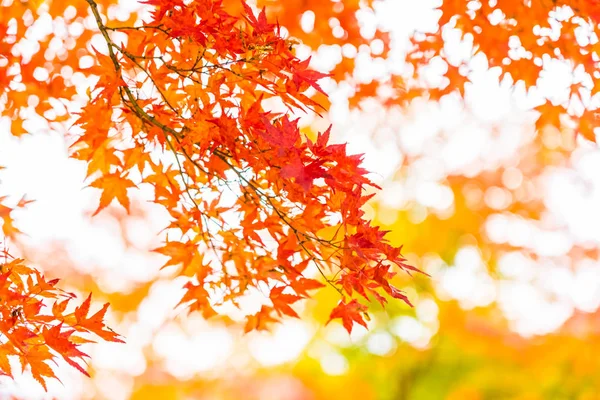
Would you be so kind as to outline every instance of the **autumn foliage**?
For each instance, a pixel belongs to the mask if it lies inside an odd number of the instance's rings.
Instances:
[[[304,273],[311,264],[342,297],[330,318],[341,318],[349,332],[355,322],[363,325],[367,308],[358,302],[357,295],[368,302],[371,296],[384,305],[386,295],[409,302],[406,297],[389,283],[393,266],[412,271],[397,248],[385,242],[384,233],[364,219],[361,208],[370,197],[366,192],[373,185],[360,165],[362,156],[347,154],[345,145],[329,143],[329,129],[313,141],[301,134],[295,112],[319,112],[324,109],[308,95],[309,88],[324,93],[317,81],[327,75],[309,69],[310,59],[300,60],[293,54],[293,42],[282,38],[279,25],[268,21],[264,10],[256,15],[244,2],[242,15],[230,15],[219,1],[148,1],[154,8],[151,19],[143,24],[109,24],[93,0],[80,12],[90,12],[105,43],[104,50],[88,47],[96,65],[83,70],[71,61],[72,54],[58,58],[51,68],[56,72],[62,63],[98,79],[75,120],[71,132],[79,132],[71,147],[72,157],[88,162],[89,186],[102,190],[96,215],[115,200],[128,210],[130,203],[127,191],[146,184],[153,188],[155,202],[171,215],[167,242],[155,251],[168,257],[164,268],[173,267],[190,278],[181,302],[206,317],[216,314],[214,307],[230,300],[234,303],[252,287],[268,287],[271,305],[264,306],[258,314],[248,316],[246,331],[264,328],[284,315],[298,317],[291,306],[324,284]],[[50,357],[48,347],[58,352],[72,365],[85,371],[71,359],[86,356],[77,349],[73,330],[87,329],[108,340],[119,340],[102,331],[101,319],[107,307],[89,319],[85,319],[90,299],[75,311],[72,325],[60,319],[67,302],[56,303],[53,316],[42,320],[63,322],[50,328],[35,326],[24,333],[16,327],[3,331],[11,339],[17,334],[21,342],[34,332],[46,339],[31,364],[35,378],[52,375],[43,362]],[[23,27],[12,34],[6,26],[4,80],[12,80],[11,65],[21,65],[22,80],[32,79],[25,69],[32,65],[10,51],[10,43],[17,43]],[[14,115],[13,134],[21,134],[18,102],[28,92],[4,86]],[[37,323],[40,303],[24,305],[21,313],[27,323]],[[50,85],[60,89],[62,76],[50,71]],[[73,101],[74,87],[59,95],[65,102]],[[276,99],[280,106],[279,113],[265,104]],[[16,345],[9,355],[30,351]],[[5,234],[11,235],[11,223],[5,216]],[[83,47],[76,49],[78,59],[89,51]],[[36,290],[37,286],[17,286],[16,290]],[[112,33],[124,34],[117,42]]]
[[[349,154],[345,145],[330,142],[331,128],[310,136],[302,130],[301,117],[324,115],[328,110],[327,95],[319,82],[325,78],[351,83],[354,93],[349,105],[358,106],[365,98],[379,98],[386,106],[405,105],[417,95],[436,100],[454,92],[464,95],[468,80],[468,59],[457,64],[447,53],[442,33],[446,29],[460,29],[461,39],[473,42],[473,55],[484,53],[490,68],[499,67],[516,82],[523,81],[527,90],[535,85],[543,70],[543,58],[570,59],[592,77],[598,61],[593,45],[574,46],[574,30],[585,24],[597,29],[600,3],[584,1],[576,8],[577,18],[565,19],[558,41],[533,28],[547,25],[548,15],[569,2],[504,2],[500,5],[465,1],[442,2],[438,31],[415,34],[405,60],[413,67],[409,75],[390,75],[381,81],[361,82],[353,77],[355,59],[345,56],[329,74],[310,68],[311,58],[296,58],[295,45],[349,45],[362,50],[374,39],[380,40],[384,49],[371,56],[387,57],[391,38],[378,27],[370,37],[362,37],[357,12],[363,8],[359,1],[259,1],[254,9],[244,1],[200,0],[149,0],[140,2],[153,11],[142,22],[134,12],[127,20],[109,19],[111,1],[18,2],[0,6],[0,93],[3,97],[2,115],[11,118],[13,136],[28,134],[26,122],[34,112],[52,129],[63,132],[70,142],[70,156],[87,164],[87,184],[101,195],[95,216],[116,202],[129,212],[132,192],[145,187],[152,192],[152,202],[169,214],[166,242],[154,251],[165,257],[164,268],[188,279],[181,302],[206,318],[216,315],[221,305],[235,304],[254,287],[265,293],[266,300],[259,312],[246,316],[245,331],[262,330],[285,317],[299,317],[293,306],[324,286],[339,293],[339,301],[332,309],[329,320],[339,319],[349,333],[356,324],[367,327],[369,304],[374,300],[382,305],[395,298],[411,306],[410,299],[391,283],[397,272],[421,272],[407,263],[398,246],[392,245],[386,232],[368,221],[362,208],[378,189],[361,166],[362,155]],[[68,314],[66,308],[74,296],[57,288],[57,280],[46,281],[39,271],[7,257],[0,271],[0,297],[2,301],[0,329],[6,340],[0,351],[0,371],[11,376],[7,357],[16,356],[41,384],[54,375],[48,363],[57,355],[85,374],[81,344],[91,340],[78,334],[93,334],[106,341],[122,340],[103,323],[108,304],[89,318],[90,297]],[[562,119],[574,120],[584,138],[595,140],[592,108],[571,112],[570,102],[595,94],[596,89],[574,82],[568,104],[539,106],[539,127],[549,123],[560,128]],[[69,25],[85,23],[85,28],[65,34],[52,33],[37,39],[38,50],[29,55],[18,46],[42,15]],[[19,233],[12,212],[28,204],[0,197],[0,216],[5,237],[13,240]],[[421,77],[422,70],[436,57],[446,61],[445,87],[430,87]],[[300,17],[309,10],[315,14],[315,27],[309,33],[300,28]],[[95,82],[84,94],[72,80],[75,75]],[[508,40],[517,36],[526,55],[515,57]],[[492,16],[497,10],[504,16],[498,22]]]
[[[59,356],[76,369],[89,376],[82,364],[89,356],[79,349],[80,345],[91,341],[90,335],[109,341],[122,342],[119,336],[104,325],[103,319],[108,308],[108,303],[90,316],[91,295],[68,313],[67,308],[76,296],[57,287],[58,279],[48,280],[38,271],[25,265],[21,259],[12,259],[6,250],[4,253],[4,260],[0,267],[0,299],[2,299],[0,329],[4,340],[0,347],[0,373],[12,377],[12,369],[8,358],[12,356],[17,357],[24,371],[28,367],[34,378],[46,389],[46,379],[56,377],[51,367],[55,357]]]

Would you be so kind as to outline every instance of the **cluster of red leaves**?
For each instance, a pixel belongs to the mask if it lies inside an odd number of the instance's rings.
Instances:
[[[552,104],[549,99],[535,109],[541,113],[536,125],[539,129],[548,124],[561,128],[561,114],[576,124],[578,133],[588,140],[595,141],[594,129],[597,119],[594,106],[589,104],[589,99],[600,91],[597,69],[600,51],[592,37],[599,35],[600,3],[596,1],[581,0],[573,1],[528,1],[516,0],[504,2],[478,2],[480,7],[469,7],[469,0],[445,2],[439,7],[442,13],[439,23],[440,28],[437,32],[423,35],[412,43],[415,47],[408,60],[419,72],[437,55],[447,62],[449,84],[443,88],[427,90],[434,100],[458,89],[463,95],[465,85],[469,82],[468,75],[460,70],[466,67],[468,60],[460,65],[454,65],[448,58],[442,37],[442,31],[447,28],[459,28],[464,39],[473,40],[473,55],[481,53],[486,56],[490,68],[498,67],[515,82],[522,81],[528,90],[536,86],[546,67],[553,61],[569,61],[574,71],[579,69],[590,78],[591,85],[583,79],[573,79],[568,100],[561,104]],[[584,105],[583,110],[572,111],[573,105]],[[509,41],[519,38],[519,45],[515,47]]]
[[[417,31],[412,34],[405,62],[411,67],[401,74],[394,73],[369,83],[355,83],[355,93],[350,99],[350,106],[356,106],[366,98],[376,98],[386,106],[407,105],[414,97],[426,97],[434,101],[454,92],[463,97],[470,82],[471,61],[474,56],[482,54],[487,60],[488,68],[500,68],[502,77],[509,76],[515,84],[520,81],[527,89],[536,87],[550,65],[555,62],[568,62],[570,70],[584,73],[582,77],[574,75],[569,87],[569,99],[559,104],[548,98],[534,109],[541,114],[535,127],[574,125],[578,133],[588,140],[596,141],[594,132],[598,119],[597,106],[589,100],[600,91],[600,76],[597,71],[600,54],[597,38],[600,32],[600,2],[596,0],[557,0],[537,1],[521,0],[491,1],[454,0],[440,2],[431,9],[439,14],[438,27],[435,31]],[[336,17],[334,10],[350,10],[354,12],[361,8],[356,2],[305,1],[301,2],[265,2],[293,35],[314,48],[321,44],[339,44],[350,43],[359,47],[364,36],[352,27],[357,26],[355,15],[351,13],[339,21],[346,21],[347,27],[343,24],[345,34],[340,43],[331,37],[332,25],[327,22]],[[355,65],[353,60],[344,57],[332,72],[335,80],[351,83]],[[440,85],[431,86],[427,77],[433,59],[445,62],[446,68]],[[453,29],[457,29],[463,45],[471,45],[472,51],[468,58],[457,59],[457,51],[448,50],[458,45],[454,36],[446,34]],[[301,31],[300,18],[305,10],[315,11],[316,19],[314,30],[308,33]],[[383,54],[370,56],[387,58],[390,41],[384,40]],[[385,38],[385,33],[377,32],[378,37]],[[363,6],[367,9],[371,2],[364,2]]]
[[[361,82],[354,74],[358,54],[380,60],[388,58],[391,42],[390,34],[376,23],[371,26],[372,20],[368,17],[376,13],[376,6],[378,2],[373,0],[346,0],[342,1],[330,0],[312,0],[294,1],[272,0],[257,0],[257,6],[266,8],[267,15],[275,19],[286,28],[291,37],[314,50],[318,50],[322,46],[339,51],[340,59],[330,72],[330,76],[338,82],[342,81],[354,88],[354,95],[349,98],[349,105],[354,106],[359,104],[362,99],[376,96],[380,82],[376,81],[369,83]],[[327,97],[317,94],[313,97],[325,105]],[[315,18],[311,28],[301,22],[305,19],[309,20]],[[230,7],[234,4],[238,4],[238,0],[226,0],[225,3]],[[376,40],[381,48],[376,50],[371,46]],[[369,20],[369,24],[361,20],[361,15]]]
[[[92,334],[106,341],[122,342],[118,335],[104,325],[103,320],[108,307],[108,303],[93,315],[88,316],[91,303],[91,295],[72,312],[66,313],[67,307],[75,296],[56,287],[58,279],[47,281],[40,272],[24,264],[22,259],[8,260],[9,256],[5,250],[4,255],[5,261],[0,264],[0,373],[12,377],[14,372],[8,360],[13,357],[19,360],[23,370],[28,368],[36,380],[46,389],[46,379],[56,377],[50,365],[60,358],[84,374],[89,376],[81,364],[89,356],[80,349],[81,345],[92,341],[84,336]],[[48,307],[50,302],[54,302],[52,308]]]
[[[36,1],[0,8],[0,91],[5,97],[2,112],[13,120],[11,131],[16,137],[24,133],[23,123],[33,111],[46,119],[51,128],[77,136],[71,147],[71,156],[86,162],[90,186],[101,190],[98,214],[115,200],[129,210],[131,188],[146,186],[153,188],[154,203],[164,208],[171,217],[166,244],[155,250],[168,258],[164,267],[178,266],[177,273],[190,278],[181,302],[208,317],[216,313],[215,307],[228,301],[234,304],[253,287],[267,293],[262,310],[247,317],[245,330],[263,329],[283,316],[299,317],[292,306],[323,285],[309,270],[320,272],[325,282],[340,292],[341,300],[331,313],[331,319],[340,318],[349,332],[355,322],[364,326],[367,308],[356,297],[386,303],[386,295],[411,303],[392,283],[392,267],[409,272],[417,270],[406,264],[398,248],[389,244],[384,233],[365,219],[361,208],[370,197],[365,191],[374,187],[361,165],[361,155],[348,155],[344,144],[329,144],[329,129],[312,142],[301,133],[293,113],[307,112],[316,113],[323,109],[311,92],[327,97],[317,82],[326,75],[309,69],[309,61],[294,57],[294,40],[283,39],[279,25],[270,21],[265,10],[257,14],[243,1],[238,8],[220,0],[146,0],[153,9],[150,22],[110,21],[102,13],[111,2],[87,0],[73,3],[54,1],[41,9]],[[29,365],[35,378],[45,387],[45,378],[54,376],[48,363],[56,353],[85,374],[79,362],[86,355],[77,347],[86,341],[74,332],[95,333],[106,341],[121,340],[101,323],[108,305],[88,319],[90,297],[71,314],[63,314],[72,296],[55,288],[56,281],[46,282],[40,273],[15,260],[3,267],[3,305],[2,332],[7,339],[1,354],[20,356],[23,366]],[[49,15],[57,24],[84,23],[83,18],[93,18],[98,29],[68,30],[65,35],[54,33],[36,40],[39,49],[33,56],[21,54],[19,47],[34,20],[33,15]],[[74,118],[63,108],[82,104],[72,79],[75,73],[99,79],[88,92],[89,99]],[[359,4],[331,5],[353,38],[359,38],[354,12]],[[2,206],[0,213],[6,235],[16,235],[10,208]],[[98,50],[88,45],[93,35],[100,33],[106,45]],[[41,313],[44,299],[56,300],[50,315]],[[85,69],[80,61],[87,54],[95,59],[95,66]],[[61,50],[51,46],[53,38],[69,44]],[[5,362],[0,367],[7,374],[12,373]]]
[[[279,26],[268,21],[264,10],[257,15],[243,2],[243,16],[230,15],[220,0],[147,0],[154,8],[152,20],[138,26],[106,26],[95,2],[89,2],[108,49],[95,55],[99,63],[87,72],[101,77],[91,92],[92,99],[82,110],[75,124],[83,130],[73,147],[73,156],[88,162],[88,176],[95,179],[90,185],[103,190],[97,213],[116,199],[127,209],[129,188],[148,184],[154,189],[154,200],[172,216],[166,244],[155,250],[169,258],[164,267],[180,266],[179,273],[191,277],[182,301],[207,317],[216,314],[215,307],[228,301],[235,303],[252,287],[269,288],[267,303],[258,314],[247,317],[246,330],[259,329],[283,315],[298,317],[291,305],[309,296],[308,291],[324,286],[304,272],[311,266],[319,270],[328,283],[339,291],[343,298],[331,317],[343,319],[345,328],[351,330],[350,320],[363,324],[362,317],[357,317],[355,295],[385,303],[384,293],[408,302],[405,296],[388,282],[392,277],[391,264],[410,272],[398,248],[390,245],[379,230],[364,219],[361,208],[370,197],[364,191],[372,184],[360,166],[361,156],[347,154],[345,145],[329,144],[329,131],[320,134],[314,143],[301,134],[297,122],[287,115],[270,111],[274,101],[291,111],[317,112],[320,106],[306,94],[310,88],[324,94],[317,81],[326,75],[309,69],[309,60],[298,60],[293,53],[293,43],[281,37]],[[127,40],[117,44],[110,35],[115,31],[127,34]]]
[[[547,57],[565,60],[571,60],[583,66],[589,74],[593,72],[594,62],[591,52],[595,47],[591,44],[580,45],[575,38],[577,30],[582,27],[588,27],[595,31],[597,27],[600,8],[598,3],[591,1],[545,1],[533,2],[518,0],[496,3],[481,1],[476,7],[470,6],[466,0],[444,2],[439,8],[441,15],[438,24],[440,28],[437,32],[424,34],[418,39],[414,39],[415,50],[410,58],[410,62],[417,67],[427,64],[434,56],[440,56],[447,61],[447,54],[441,34],[444,29],[459,28],[463,36],[473,40],[473,54],[484,53],[491,67],[500,67],[516,81],[522,80],[528,88],[535,85],[542,69],[542,59]],[[513,54],[519,49],[508,42],[514,37],[518,38],[522,49],[531,53],[522,58]],[[452,89],[439,92],[431,92],[436,96],[442,95],[457,87],[458,81],[454,79]],[[560,35],[551,34],[553,22],[560,26]],[[453,64],[454,69],[461,66]]]
[[[302,43],[316,50],[322,45],[329,46],[348,46],[357,51],[371,53],[370,44],[377,39],[383,44],[383,48],[373,57],[386,57],[388,53],[390,42],[389,34],[376,26],[374,31],[368,33],[361,29],[361,24],[359,20],[359,13],[373,14],[373,0],[360,1],[356,0],[334,1],[311,0],[297,1],[287,1],[257,0],[257,6],[267,8],[267,15],[275,19],[288,30],[291,37],[301,39]],[[331,72],[331,76],[337,80],[347,80],[351,78],[355,67],[355,58],[351,53],[342,54],[342,59]],[[304,30],[301,23],[303,17],[307,16],[307,13],[311,13],[315,16],[312,30]],[[233,4],[237,0],[227,0]]]

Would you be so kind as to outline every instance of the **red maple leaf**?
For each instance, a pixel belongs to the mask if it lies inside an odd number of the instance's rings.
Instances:
[[[338,318],[342,318],[342,323],[345,329],[350,333],[355,322],[367,328],[366,322],[364,321],[363,316],[367,312],[367,307],[361,304],[355,299],[354,299],[348,303],[343,300],[332,310],[328,323],[332,320]]]

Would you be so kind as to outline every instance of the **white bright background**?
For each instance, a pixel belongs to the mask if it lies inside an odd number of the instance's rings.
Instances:
[[[99,199],[95,189],[84,189],[85,165],[68,158],[63,134],[48,131],[41,120],[27,126],[35,134],[18,140],[9,135],[9,121],[3,117],[0,121],[0,164],[8,168],[1,173],[0,192],[18,198],[24,194],[36,201],[19,215],[18,226],[26,233],[25,248],[43,253],[59,242],[65,244],[66,255],[82,270],[94,274],[100,287],[107,292],[126,291],[137,283],[159,278],[137,312],[126,316],[124,322],[109,324],[128,339],[125,345],[101,344],[88,348],[97,376],[91,382],[65,366],[58,373],[64,384],[50,382],[50,395],[63,399],[103,398],[124,399],[131,393],[133,378],[146,370],[145,352],[149,348],[162,360],[167,371],[183,379],[199,374],[209,376],[290,362],[304,351],[320,361],[324,374],[342,374],[350,367],[337,348],[361,343],[375,356],[392,353],[398,339],[423,349],[437,330],[437,304],[426,295],[416,300],[416,318],[405,316],[394,319],[392,331],[355,329],[350,339],[339,325],[330,324],[325,341],[311,342],[317,328],[306,321],[290,320],[276,327],[272,333],[257,333],[244,336],[194,316],[180,320],[181,310],[173,310],[181,295],[182,279],[160,278],[161,259],[145,251],[160,244],[158,233],[164,224],[164,217],[138,194],[138,207],[150,217],[131,218],[125,234],[134,246],[125,247],[115,220],[102,214],[94,219],[89,218]],[[499,81],[498,71],[487,71],[485,59],[476,56],[466,108],[450,97],[436,105],[417,100],[404,112],[367,104],[364,111],[349,111],[346,98],[352,92],[348,85],[323,82],[333,101],[328,121],[315,121],[320,128],[334,123],[334,141],[348,141],[351,152],[365,153],[365,165],[384,188],[378,199],[391,210],[414,204],[413,222],[418,223],[429,213],[452,213],[454,198],[443,179],[450,174],[475,175],[482,170],[517,165],[520,147],[532,140],[534,116],[525,110],[540,100],[534,95],[529,97]],[[541,257],[536,261],[518,251],[504,255],[499,264],[503,279],[492,279],[477,248],[460,248],[450,267],[434,254],[423,258],[426,270],[433,276],[438,297],[458,299],[466,309],[496,302],[517,332],[525,336],[548,333],[559,327],[576,310],[591,312],[600,306],[600,269],[597,260],[585,259],[572,267],[566,254],[577,244],[592,248],[600,245],[600,153],[595,145],[583,143],[571,156],[571,167],[548,170],[535,185],[542,193],[547,212],[544,226],[503,211],[509,193],[498,188],[475,199],[499,210],[485,224],[486,235],[493,241],[527,248]],[[364,82],[385,77],[389,72],[407,73],[402,62],[409,33],[415,28],[434,30],[436,20],[431,1],[388,0],[377,3],[376,12],[361,13],[362,32],[369,37],[377,23],[391,31],[396,45],[389,60],[373,57],[366,50],[335,46],[319,47],[313,59],[315,68],[327,72],[343,54],[358,53],[357,79]],[[546,66],[549,72],[537,93],[564,102],[565,86],[573,79],[570,67],[556,63]],[[13,385],[3,381],[0,392],[33,399],[43,398],[43,391],[27,376],[20,376]],[[503,182],[509,189],[525,184],[522,173],[514,166]],[[406,156],[418,158],[407,168],[401,180],[391,180]],[[458,58],[468,53],[468,45],[450,47]],[[308,12],[303,19],[303,28],[310,30],[313,16]],[[440,66],[431,66],[431,80],[435,83]],[[308,49],[299,48],[299,57],[308,56]],[[381,217],[392,223],[394,214]],[[370,48],[377,52],[377,41]],[[133,2],[122,1],[129,8]]]

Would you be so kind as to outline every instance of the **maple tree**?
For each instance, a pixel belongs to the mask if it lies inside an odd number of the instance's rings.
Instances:
[[[142,22],[134,12],[125,21],[110,15],[111,0],[73,2],[3,2],[0,9],[0,90],[5,99],[2,114],[12,118],[11,132],[15,137],[27,133],[27,121],[32,111],[42,116],[50,127],[72,137],[71,156],[87,163],[88,184],[101,192],[97,214],[116,202],[129,211],[134,188],[152,187],[154,202],[169,213],[168,240],[155,251],[167,257],[164,267],[178,270],[173,274],[189,277],[181,303],[207,318],[218,313],[219,306],[232,301],[235,305],[250,288],[259,287],[268,299],[258,313],[246,316],[245,331],[265,329],[283,316],[298,317],[292,306],[326,284],[338,291],[341,299],[328,316],[340,319],[349,333],[355,324],[366,326],[367,304],[373,298],[385,305],[387,296],[411,303],[391,282],[396,270],[420,271],[406,263],[398,247],[391,244],[385,232],[366,219],[361,208],[377,189],[361,166],[361,155],[348,155],[345,145],[329,143],[330,129],[308,137],[299,126],[299,115],[326,113],[329,100],[318,82],[325,77],[352,84],[356,92],[349,105],[356,106],[365,98],[378,97],[385,105],[404,105],[417,95],[436,100],[457,90],[463,96],[468,82],[468,59],[457,66],[445,50],[444,31],[455,27],[474,44],[473,54],[485,54],[490,67],[498,67],[531,89],[543,73],[543,59],[571,60],[593,78],[598,55],[592,42],[583,46],[575,44],[576,29],[585,25],[597,30],[598,2],[500,2],[442,1],[440,29],[430,33],[415,33],[407,60],[413,66],[413,76],[393,75],[367,84],[354,78],[355,57],[346,55],[328,75],[309,68],[310,58],[299,60],[294,53],[298,40],[314,49],[321,45],[349,45],[374,57],[387,57],[392,43],[383,28],[365,36],[356,13],[376,7],[377,1],[257,1],[256,13],[245,2],[209,0],[150,0],[142,2],[154,11]],[[90,297],[74,313],[63,316],[66,300],[53,307],[53,317],[39,315],[40,297],[53,300],[69,294],[46,287],[42,275],[14,260],[9,287],[20,298],[3,311],[3,321],[13,321],[3,334],[17,335],[14,346],[7,345],[5,354],[19,356],[41,382],[54,375],[45,365],[51,358],[50,348],[84,372],[73,359],[86,356],[76,347],[85,340],[71,335],[74,330],[95,333],[105,340],[121,340],[100,322],[107,308],[87,319]],[[583,137],[594,141],[593,107],[574,115],[570,108],[578,96],[586,103],[587,83],[573,82],[570,100],[562,105],[541,105],[538,128],[548,123],[560,127],[565,116],[577,122]],[[79,28],[34,39],[37,50],[30,54],[19,46],[42,17]],[[435,56],[447,63],[446,87],[429,87],[419,75]],[[4,234],[11,239],[20,233],[13,223],[12,209],[25,207],[25,200],[12,207],[7,199],[0,199]],[[549,17],[564,26],[558,40],[536,27],[547,26]],[[523,48],[532,54],[516,58],[508,40],[520,39]],[[95,80],[87,91],[78,88],[74,74]],[[314,27],[307,31],[299,23],[307,12],[314,13]],[[368,45],[376,38],[384,45],[381,51],[368,50]],[[569,5],[573,13],[566,18],[556,12]],[[21,275],[32,276],[30,284],[19,284]],[[320,280],[309,274],[312,267],[322,274]],[[383,98],[380,88],[393,88]],[[10,368],[3,364],[2,371],[10,375]]]
[[[67,25],[90,13],[97,26],[73,37],[75,47],[51,54],[51,35],[37,43],[41,47],[29,60],[17,47],[32,23],[17,6],[2,8],[2,79],[7,111],[12,120],[11,134],[18,136],[26,133],[23,126],[31,96],[39,98],[34,110],[51,124],[72,123],[69,134],[77,136],[70,147],[72,157],[87,162],[89,186],[102,190],[96,215],[115,200],[129,210],[129,188],[151,185],[155,202],[171,214],[167,242],[155,251],[169,258],[163,268],[173,266],[190,279],[181,302],[206,317],[216,314],[215,307],[228,301],[235,303],[252,287],[267,288],[269,302],[257,314],[248,316],[245,330],[264,329],[283,315],[298,317],[291,305],[309,296],[309,291],[325,285],[304,273],[311,263],[342,297],[330,318],[341,318],[350,333],[354,322],[365,325],[366,307],[358,303],[356,296],[373,296],[383,305],[386,301],[385,294],[411,304],[403,293],[390,284],[392,264],[406,271],[418,271],[404,262],[400,249],[386,242],[384,233],[364,218],[361,208],[370,197],[365,191],[374,186],[361,166],[361,155],[349,155],[344,144],[329,144],[329,130],[320,133],[314,141],[301,134],[295,114],[303,112],[319,113],[323,108],[307,94],[310,88],[324,94],[317,81],[328,75],[309,69],[310,58],[302,61],[293,55],[293,41],[282,38],[279,25],[268,21],[264,9],[257,14],[243,1],[241,14],[233,15],[218,0],[178,1],[146,1],[154,8],[150,19],[144,23],[108,21],[100,10],[109,4],[90,0],[74,5],[52,1],[49,6],[29,3],[18,5],[31,12],[64,18]],[[83,340],[70,335],[77,329],[86,329],[112,341],[121,340],[103,330],[101,321],[107,306],[87,320],[90,298],[74,311],[75,323],[61,316],[67,301],[54,304],[54,318],[62,323],[51,327],[35,325],[22,333],[18,325],[2,332],[8,335],[42,335],[45,345],[32,349],[18,347],[6,353],[26,356],[35,378],[44,384],[43,377],[54,376],[44,362],[50,357],[48,347],[58,352],[68,363],[85,372],[72,358],[86,356],[76,346]],[[99,78],[87,92],[88,98],[72,121],[68,113],[53,113],[53,100],[76,105],[78,88],[58,72],[68,67],[70,71]],[[54,319],[35,315],[42,303],[37,302],[20,312],[27,324]],[[30,299],[39,285],[48,292],[41,275],[32,283],[15,287]],[[8,205],[3,207],[4,233],[10,237],[16,235]],[[103,50],[86,44],[96,30],[103,37]],[[87,54],[93,57],[95,65],[84,69],[78,61]],[[283,112],[277,112],[266,102],[278,100]],[[40,67],[46,71],[46,79],[39,78]]]

